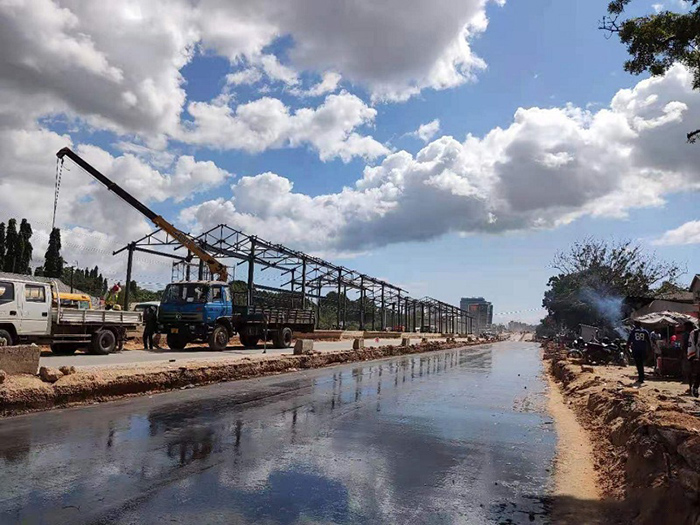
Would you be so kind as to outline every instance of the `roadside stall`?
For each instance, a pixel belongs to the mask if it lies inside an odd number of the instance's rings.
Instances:
[[[681,342],[682,338],[680,333],[683,329],[685,322],[690,321],[697,327],[699,321],[694,317],[678,312],[664,311],[651,313],[629,320],[639,322],[646,329],[660,334],[661,338],[654,342],[654,365],[656,375],[681,378],[682,372],[682,364],[686,356],[686,349],[682,348]]]

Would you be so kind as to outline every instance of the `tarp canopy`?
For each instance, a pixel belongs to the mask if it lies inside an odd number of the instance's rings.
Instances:
[[[667,311],[651,313],[630,319],[630,321],[640,322],[643,326],[654,329],[658,328],[683,325],[687,321],[691,321],[696,327],[698,323],[697,319],[689,315],[678,312]]]

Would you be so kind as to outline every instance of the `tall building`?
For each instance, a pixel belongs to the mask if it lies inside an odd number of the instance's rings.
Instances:
[[[487,331],[493,322],[493,305],[482,297],[473,297],[469,298],[462,298],[460,301],[460,308],[468,312],[474,317],[473,326],[474,333],[478,335],[485,331]]]

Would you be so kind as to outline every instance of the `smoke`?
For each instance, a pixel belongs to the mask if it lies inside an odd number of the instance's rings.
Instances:
[[[591,305],[595,310],[599,316],[603,318],[618,335],[623,338],[627,336],[627,330],[623,323],[623,298],[616,295],[602,293],[589,287],[584,287],[580,292],[581,300]]]

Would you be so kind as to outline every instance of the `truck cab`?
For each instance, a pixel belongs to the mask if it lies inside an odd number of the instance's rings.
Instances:
[[[183,349],[189,342],[208,342],[212,348],[219,348],[223,345],[223,349],[234,332],[231,324],[232,306],[231,291],[226,283],[215,281],[195,281],[168,284],[162,298],[158,314],[158,319],[162,332],[166,334],[168,346],[173,349]]]
[[[15,279],[0,280],[0,345],[5,344],[9,345],[15,344],[25,336],[48,336],[51,328],[51,288],[49,284]]]

